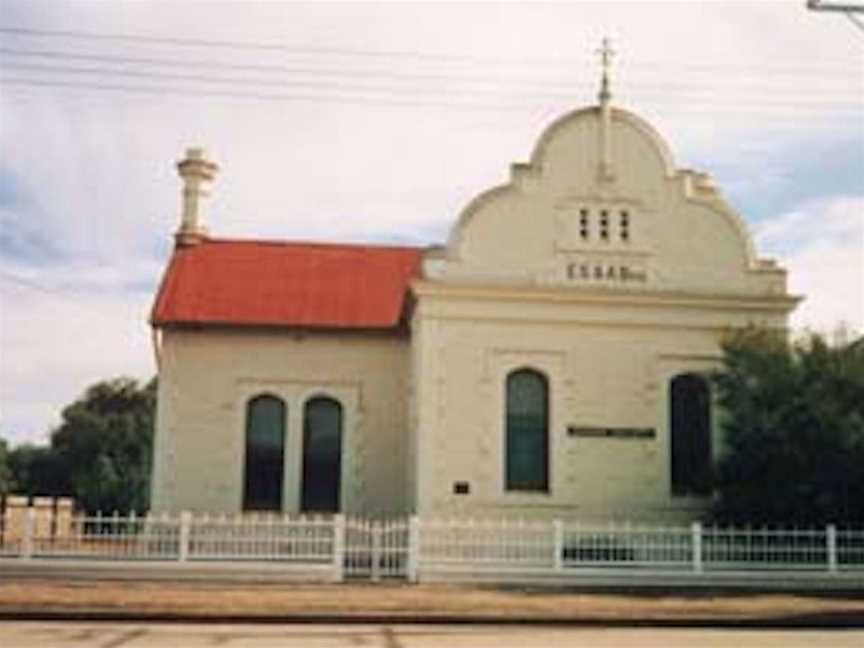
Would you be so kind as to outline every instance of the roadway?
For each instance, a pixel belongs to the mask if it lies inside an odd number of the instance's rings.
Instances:
[[[624,648],[630,647],[649,648],[859,648],[864,645],[864,629],[836,630],[783,630],[687,628],[633,628],[467,625],[326,625],[141,623],[0,621],[0,647],[5,648],[315,648]]]

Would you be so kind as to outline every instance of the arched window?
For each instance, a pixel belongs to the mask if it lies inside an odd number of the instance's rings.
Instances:
[[[505,490],[524,491],[548,491],[548,385],[546,377],[536,371],[528,369],[522,369],[510,373],[506,380]]]
[[[676,376],[670,382],[670,447],[671,491],[673,495],[708,495],[711,490],[711,466],[712,460],[711,437],[711,410],[709,386],[704,378],[698,375],[689,373]]]
[[[281,511],[284,475],[285,419],[285,405],[281,399],[268,395],[259,395],[248,402],[246,412],[245,458],[243,510],[266,511]]]
[[[306,402],[304,413],[303,457],[301,511],[338,512],[340,508],[342,437],[343,418],[341,403],[331,398],[322,396],[313,398]]]

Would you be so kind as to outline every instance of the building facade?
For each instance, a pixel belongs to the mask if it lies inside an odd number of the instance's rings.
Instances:
[[[152,313],[160,376],[152,500],[153,510],[322,512],[546,516],[657,521],[689,519],[710,501],[710,465],[722,451],[718,414],[705,375],[719,364],[721,338],[729,329],[753,324],[781,328],[798,300],[787,294],[785,270],[757,256],[746,228],[705,173],[675,168],[670,150],[653,128],[633,113],[611,105],[605,79],[598,104],[565,114],[542,133],[528,164],[513,164],[510,182],[477,196],[457,218],[446,245],[426,249],[216,239],[201,226],[200,203],[217,168],[194,148],[178,166],[184,182],[184,208],[176,246]]]

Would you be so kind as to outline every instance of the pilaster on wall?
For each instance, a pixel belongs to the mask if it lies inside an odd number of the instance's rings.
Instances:
[[[153,460],[150,489],[150,509],[156,512],[168,510],[168,502],[172,499],[176,485],[174,474],[176,469],[173,442],[174,429],[170,422],[173,418],[171,411],[173,404],[174,390],[170,389],[168,381],[162,379],[162,373],[169,370],[169,364],[163,361],[160,366],[160,379],[157,384],[157,399],[153,446]]]
[[[434,453],[436,430],[439,413],[439,392],[442,387],[440,380],[442,368],[437,355],[438,349],[440,322],[423,318],[418,308],[412,329],[412,343],[416,360],[414,368],[417,418],[416,425],[416,468],[415,513],[422,515],[431,511],[434,493],[434,477],[437,460]]]

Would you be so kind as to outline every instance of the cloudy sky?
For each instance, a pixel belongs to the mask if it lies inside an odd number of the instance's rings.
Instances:
[[[809,12],[803,0],[732,2],[574,2],[567,4],[423,4],[196,2],[49,2],[4,0],[0,29],[0,435],[13,441],[45,441],[62,408],[94,381],[122,374],[147,379],[155,370],[146,317],[178,222],[179,186],[173,165],[187,145],[204,145],[222,168],[206,218],[213,234],[224,236],[416,243],[441,243],[462,206],[475,194],[506,179],[510,162],[525,160],[543,127],[565,110],[595,101],[598,73],[595,51],[603,35],[611,36],[618,52],[613,85],[614,101],[646,117],[668,140],[680,166],[710,171],[751,227],[762,255],[778,257],[789,269],[792,291],[808,295],[793,324],[829,330],[842,321],[861,330],[864,320],[864,32],[841,15]]]

